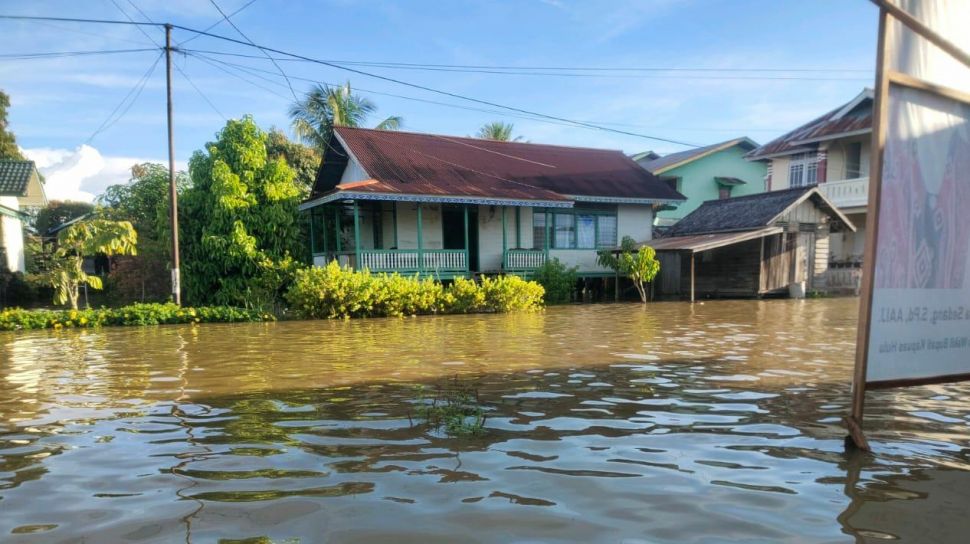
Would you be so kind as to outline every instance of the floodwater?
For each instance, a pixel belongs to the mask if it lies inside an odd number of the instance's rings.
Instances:
[[[857,304],[853,299],[568,306],[533,315],[486,315],[377,320],[127,328],[0,335],[0,542],[629,542],[966,542],[970,527],[970,383],[869,393],[866,423],[875,454],[845,453],[840,418],[847,412]],[[452,437],[421,420],[415,408],[437,390],[457,384],[475,393],[487,416],[483,435]]]

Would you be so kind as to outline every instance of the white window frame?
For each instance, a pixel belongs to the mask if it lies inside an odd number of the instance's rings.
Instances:
[[[805,187],[817,184],[817,178],[818,158],[817,153],[805,153],[792,156],[789,163],[789,187]]]

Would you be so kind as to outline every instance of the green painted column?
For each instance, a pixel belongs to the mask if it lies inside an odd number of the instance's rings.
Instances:
[[[465,268],[466,272],[470,271],[470,253],[469,230],[469,217],[468,206],[464,204],[463,208],[464,230],[465,263]]]
[[[417,205],[417,234],[418,256],[418,270],[423,272],[423,230],[422,207],[420,201]]]
[[[313,256],[316,251],[314,231],[315,208],[311,208],[309,215],[309,229],[310,243],[311,265],[313,261]]]
[[[354,233],[355,247],[354,251],[355,257],[354,269],[360,269],[360,248],[361,244],[360,233],[360,221],[358,200],[354,200],[353,204],[354,224]]]
[[[517,206],[515,209],[516,235],[516,248],[522,248],[521,237],[521,207]]]
[[[397,202],[391,202],[392,206],[393,233],[394,241],[393,246],[395,249],[399,249],[398,238],[397,212]]]
[[[546,209],[543,212],[545,220],[544,221],[544,249],[546,260],[548,260],[550,245],[550,232],[551,224],[550,226],[551,216]]]
[[[342,238],[341,221],[341,217],[340,204],[334,207],[336,243],[336,249],[337,253],[342,252]]]
[[[507,267],[507,234],[506,211],[506,206],[502,206],[502,267],[504,271]]]

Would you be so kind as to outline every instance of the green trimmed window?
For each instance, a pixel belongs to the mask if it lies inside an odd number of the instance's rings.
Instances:
[[[604,205],[578,204],[572,209],[534,209],[533,214],[533,248],[542,249],[546,238],[547,218],[548,222],[550,249],[591,249],[617,247],[617,206]]]

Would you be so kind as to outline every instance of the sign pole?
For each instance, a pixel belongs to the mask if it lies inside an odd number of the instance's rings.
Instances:
[[[851,442],[856,447],[864,451],[870,451],[862,426],[864,410],[870,329],[876,249],[878,237],[879,211],[882,180],[882,169],[887,107],[888,81],[886,76],[887,54],[887,43],[886,34],[889,15],[886,9],[880,7],[876,67],[876,86],[874,96],[868,208],[866,222],[866,235],[861,288],[855,364],[853,376],[851,413],[845,420]]]

